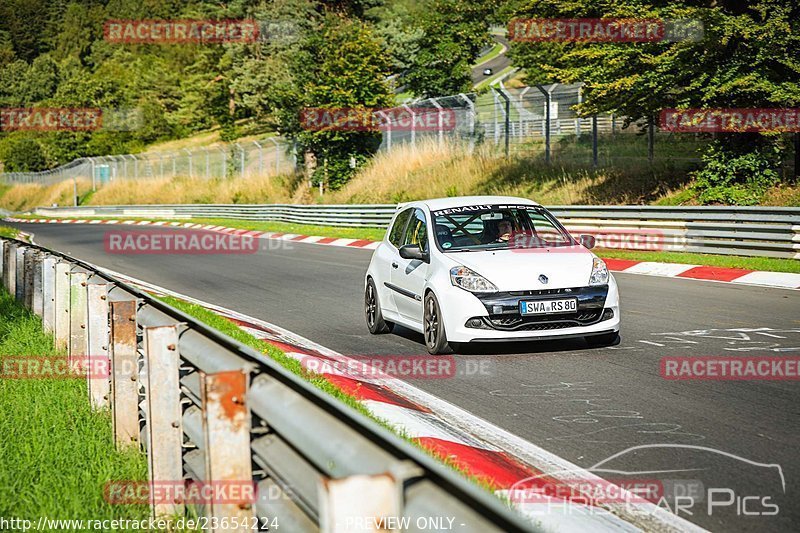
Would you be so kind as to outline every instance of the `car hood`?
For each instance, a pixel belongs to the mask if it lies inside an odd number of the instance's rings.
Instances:
[[[496,285],[499,291],[535,290],[549,288],[569,288],[586,286],[590,279],[594,254],[582,246],[529,249],[499,250],[473,252],[460,252],[444,254],[453,265],[463,265],[483,276]],[[547,277],[547,283],[542,283],[539,279],[540,274]]]

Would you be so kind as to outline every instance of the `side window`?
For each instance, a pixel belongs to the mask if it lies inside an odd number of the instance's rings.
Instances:
[[[415,209],[413,217],[410,222],[407,229],[403,244],[419,244],[421,251],[428,251],[428,241],[427,226],[424,213],[421,209]]]
[[[397,216],[389,234],[389,242],[398,248],[401,246],[407,221],[411,216],[413,209],[406,209]]]

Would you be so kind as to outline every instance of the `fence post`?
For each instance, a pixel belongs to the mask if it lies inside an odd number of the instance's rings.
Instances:
[[[431,101],[437,110],[437,115],[438,141],[440,146],[444,145],[443,144],[443,124],[442,120],[443,120],[442,112],[443,108],[438,102],[436,98],[432,98]]]
[[[111,389],[112,419],[115,444],[118,450],[139,443],[139,410],[137,336],[136,310],[137,302],[133,300],[111,301],[111,339],[110,343],[111,367]]]
[[[108,283],[102,282],[87,284],[88,316],[88,349],[90,374],[88,383],[91,404],[94,409],[101,409],[107,407],[110,394],[110,381],[108,373],[97,371],[102,368],[110,370],[109,351],[109,324]]]
[[[598,166],[598,125],[597,116],[593,114],[592,119],[592,144],[593,164],[594,168]]]
[[[323,478],[318,489],[320,506],[319,511],[320,532],[325,533],[345,533],[350,530],[344,525],[352,522],[353,518],[368,516],[402,516],[402,493],[399,482],[391,473],[373,475],[355,475],[338,479]]]
[[[504,118],[505,140],[505,157],[508,158],[510,153],[510,100],[509,95],[506,94],[502,88],[497,89],[497,93],[503,98],[504,102]]]
[[[550,164],[551,158],[551,102],[552,96],[550,90],[546,90],[540,85],[536,85],[537,89],[545,96],[545,160],[546,164]]]
[[[248,375],[242,371],[225,371],[212,374],[200,373],[202,402],[206,481],[212,485],[221,484],[248,485],[252,483],[252,467],[250,455],[250,414],[246,404]],[[232,501],[220,502],[212,500],[206,507],[206,514],[211,519],[236,521],[241,524],[253,516],[253,499],[246,498],[248,492],[244,492],[242,501],[236,502]],[[226,530],[220,527],[218,531]]]
[[[43,330],[48,333],[53,333],[55,330],[55,299],[56,277],[56,268],[57,260],[53,255],[46,254],[42,262],[42,320]]]
[[[794,137],[794,182],[800,182],[800,132],[795,132]]]
[[[464,101],[467,105],[469,110],[470,120],[469,126],[470,146],[469,152],[471,153],[474,151],[475,143],[475,137],[476,115],[475,107],[474,102],[465,95],[464,93],[458,94]]]
[[[31,291],[31,311],[36,315],[43,319],[43,280],[44,254],[36,250],[33,255]]]
[[[412,109],[408,105],[404,104],[402,107],[407,111],[408,111],[411,116],[411,141],[412,147],[416,148],[416,125],[415,114]]]
[[[15,295],[16,257],[16,244],[9,241],[5,243],[3,252],[4,256],[3,263],[4,267],[3,276],[3,283],[8,293],[13,296]]]
[[[654,158],[654,142],[655,126],[653,117],[649,117],[648,120],[647,130],[648,148],[648,160],[652,165]]]
[[[69,276],[70,286],[69,300],[70,316],[70,321],[68,353],[70,359],[77,357],[84,357],[88,355],[87,331],[87,316],[88,312],[87,301],[87,273],[79,271],[72,271]]]
[[[16,246],[15,251],[16,258],[15,265],[16,269],[15,276],[15,290],[14,294],[15,298],[18,302],[23,302],[25,291],[25,255],[26,247],[22,246]]]
[[[70,264],[66,262],[60,261],[55,264],[55,292],[54,311],[55,315],[54,326],[56,345],[60,348],[68,348],[70,331]]]
[[[188,148],[183,150],[188,154],[188,165],[189,179],[193,178],[193,166],[192,153]]]
[[[259,177],[263,176],[263,147],[259,142],[254,140],[252,144],[255,144],[258,149],[259,156],[258,161],[258,175]]]
[[[181,396],[179,378],[178,324],[162,326],[143,327],[146,373],[146,400],[149,479],[155,486],[164,483],[171,486],[183,479],[182,448],[183,433],[181,421],[182,415]],[[165,502],[157,501],[152,503],[152,514],[157,517],[183,514],[183,502]]]
[[[34,264],[34,256],[37,252],[37,250],[28,247],[24,252],[24,263],[23,268],[24,274],[23,303],[24,307],[29,310],[32,310],[33,306],[33,286]]]

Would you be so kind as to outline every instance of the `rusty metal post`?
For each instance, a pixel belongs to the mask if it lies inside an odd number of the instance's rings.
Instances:
[[[5,250],[9,243],[4,239],[0,238],[0,283],[4,288],[6,285],[6,259],[6,254]]]
[[[70,311],[68,354],[71,359],[78,357],[84,357],[88,355],[87,328],[87,316],[88,312],[87,303],[87,275],[85,272],[75,271],[70,273],[69,282],[70,280],[70,303],[69,307]]]
[[[112,362],[111,389],[112,419],[115,444],[118,450],[133,445],[138,445],[139,439],[138,412],[138,361],[136,331],[136,300],[111,301],[111,358]]]
[[[4,286],[9,294],[13,296],[15,293],[16,259],[16,244],[12,242],[7,242],[4,251]]]
[[[32,311],[33,297],[33,286],[34,264],[34,256],[39,252],[32,248],[26,248],[23,254],[23,268],[24,284],[22,298],[22,302],[25,308]]]
[[[31,310],[36,315],[43,318],[43,277],[44,259],[46,254],[37,250],[33,256]]]
[[[320,518],[320,532],[325,533],[348,533],[351,529],[347,524],[352,524],[365,517],[393,517],[402,515],[401,486],[391,473],[374,475],[358,475],[337,479],[323,478],[319,486]]]
[[[66,262],[60,261],[55,264],[54,318],[54,326],[56,347],[62,349],[67,348],[69,343],[70,327],[70,277],[69,277],[71,265]]]
[[[42,261],[42,322],[43,328],[46,333],[52,333],[55,329],[55,301],[56,267],[57,260],[54,256],[47,254]]]
[[[245,525],[251,522],[254,515],[255,487],[253,483],[250,446],[250,415],[245,400],[247,393],[247,374],[242,371],[228,371],[211,374],[200,373],[202,403],[206,482],[215,485],[221,483],[223,487],[231,484],[242,489],[243,500],[239,502],[226,501],[224,503],[212,500],[205,508],[210,523],[225,523],[223,519],[243,525],[236,530],[246,531]],[[252,492],[243,487],[253,487]],[[222,527],[211,531],[223,531]]]
[[[146,400],[148,465],[150,482],[156,485],[163,483],[172,485],[183,479],[182,448],[183,431],[181,423],[182,415],[179,375],[180,359],[178,349],[178,324],[174,325],[144,327],[144,348],[146,371]],[[153,515],[157,517],[183,514],[183,502],[154,502],[151,507]]]
[[[25,261],[24,258],[26,247],[24,246],[18,246],[14,248],[16,257],[15,262],[16,269],[15,276],[15,292],[14,290],[15,299],[19,302],[23,302],[25,288],[24,265]]]
[[[109,373],[110,369],[109,352],[109,320],[108,287],[107,283],[89,283],[87,287],[88,313],[88,353],[91,358],[89,368],[93,370],[88,381],[91,405],[95,409],[107,408],[109,404],[110,390],[110,380]]]

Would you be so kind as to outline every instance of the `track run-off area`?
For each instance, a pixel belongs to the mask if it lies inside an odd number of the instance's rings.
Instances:
[[[800,389],[796,380],[768,381],[666,380],[661,373],[661,358],[670,356],[751,357],[797,356],[800,352],[800,291],[675,278],[615,273],[621,292],[622,326],[620,344],[605,348],[590,348],[583,339],[533,343],[480,344],[454,354],[458,370],[451,375],[410,380],[413,385],[566,460],[612,481],[653,479],[701,490],[707,501],[708,489],[719,488],[712,501],[698,503],[678,515],[702,527],[716,531],[795,530],[800,520],[800,507],[796,504],[800,481],[797,447],[800,440]],[[65,225],[12,223],[21,230],[32,234],[39,244],[138,279],[275,324],[344,355],[360,356],[427,355],[421,335],[399,327],[391,334],[373,336],[368,333],[363,316],[363,278],[373,250],[266,239],[258,253],[234,255],[164,255],[108,254],[103,243],[108,227],[86,224]],[[136,227],[136,231],[163,231],[168,228]]]

